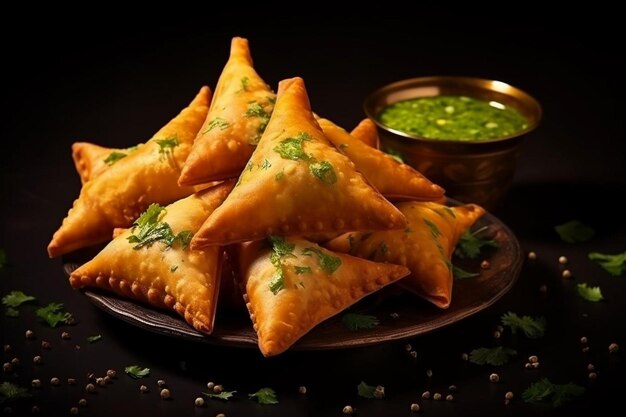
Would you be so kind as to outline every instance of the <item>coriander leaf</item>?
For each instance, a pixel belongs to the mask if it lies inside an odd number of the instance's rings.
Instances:
[[[272,166],[272,164],[268,161],[270,160],[264,159],[263,163],[260,166],[261,169],[266,170]]]
[[[580,220],[575,220],[553,227],[561,239],[562,240],[567,243],[571,243],[584,242],[590,240],[595,234],[595,230],[589,226],[585,225]]]
[[[285,281],[284,272],[281,265],[279,265],[272,278],[268,286],[271,292],[275,295],[282,290],[285,286]]]
[[[127,375],[134,379],[140,379],[140,378],[148,376],[150,372],[150,368],[143,368],[139,366],[135,365],[130,365],[132,366],[126,366],[124,370]]]
[[[272,236],[267,237],[273,247],[270,254],[270,260],[272,264],[276,269],[272,279],[269,284],[269,288],[272,292],[275,295],[285,287],[285,279],[282,261],[282,258],[288,256],[292,256],[293,250],[295,249],[295,245],[289,243],[283,238],[279,236]]]
[[[18,307],[22,304],[27,302],[36,300],[36,298],[25,294],[21,291],[14,290],[2,298],[2,304],[8,307],[12,307],[14,308]]]
[[[477,237],[478,234],[487,229],[487,226],[479,229],[474,232],[467,231],[460,237],[455,250],[455,255],[461,258],[475,259],[481,252],[482,248],[497,248],[498,246],[497,241],[490,239],[485,239]]]
[[[249,79],[247,76],[245,76],[240,79],[242,90],[247,91],[247,87],[249,86]]]
[[[155,139],[155,141],[159,147],[159,153],[161,156],[161,158],[169,156],[172,156],[173,149],[180,144],[178,140],[176,135],[163,139]]]
[[[370,315],[365,315],[354,313],[347,313],[342,316],[341,321],[343,325],[351,331],[355,331],[363,329],[370,329],[375,327],[380,323],[376,316]]]
[[[328,161],[322,161],[318,162],[315,162],[309,165],[309,170],[313,175],[324,183],[329,184],[333,184],[337,182],[337,177],[333,167]]]
[[[2,269],[7,263],[7,256],[5,251],[3,250],[5,249],[0,248],[0,269]]]
[[[183,249],[183,250],[187,249],[193,237],[193,233],[189,230],[185,230],[180,232],[176,235],[175,240],[179,241],[180,242]]]
[[[98,341],[102,340],[102,335],[98,334],[99,335],[95,335],[87,337],[87,341],[90,343],[94,343]]]
[[[292,254],[296,246],[287,242],[283,237],[277,236],[271,236],[267,237],[272,245],[272,252],[276,254],[276,256],[281,257],[287,256]]]
[[[487,364],[495,366],[499,366],[508,362],[511,356],[516,356],[517,352],[512,349],[499,346],[495,348],[478,348],[470,352],[470,362],[480,365],[484,365]]]
[[[7,307],[5,310],[5,316],[8,317],[13,317],[11,318],[19,317],[19,311],[16,309],[12,307]]]
[[[376,390],[376,387],[374,386],[369,385],[363,381],[361,381],[357,388],[358,395],[364,398],[373,399],[377,398],[375,394]]]
[[[404,157],[402,153],[398,151],[393,149],[388,148],[387,147],[386,152],[388,155],[390,157],[400,163],[404,163]]]
[[[127,154],[122,152],[112,151],[103,161],[103,162],[110,166],[114,164],[121,159],[122,159],[127,156]]]
[[[145,212],[135,221],[131,230],[134,233],[127,237],[128,242],[137,244],[132,248],[137,250],[147,246],[148,247],[158,241],[163,242],[168,248],[173,246],[178,241],[181,245],[184,251],[187,248],[194,234],[190,231],[182,231],[175,236],[168,223],[160,222],[161,214],[166,209],[158,204],[151,204]]]
[[[69,324],[72,319],[72,315],[67,312],[63,312],[63,303],[51,303],[46,306],[40,308],[36,310],[36,315],[43,320],[52,327],[55,327],[61,323],[65,324]]]
[[[219,393],[220,394],[209,392],[202,392],[202,394],[210,398],[220,399],[223,400],[227,401],[237,393],[237,391],[223,391]]]
[[[453,275],[455,279],[465,279],[475,277],[480,275],[479,273],[475,273],[466,271],[462,269],[459,267],[453,265]]]
[[[275,179],[277,181],[278,181],[282,180],[284,176],[284,172],[282,171],[277,173],[276,172]]]
[[[174,265],[170,267],[170,271],[172,272],[175,272],[179,267],[178,265]]]
[[[219,128],[220,130],[224,130],[229,127],[229,122],[224,119],[220,117],[217,117],[211,121],[207,126],[207,130],[206,130],[202,133],[205,134],[209,132],[215,128]]]
[[[545,333],[546,324],[546,319],[543,317],[539,317],[533,318],[529,316],[523,316],[520,318],[516,313],[508,312],[501,317],[501,321],[504,326],[509,326],[513,334],[516,334],[517,330],[521,329],[528,338],[533,339],[543,337]]]
[[[602,295],[600,287],[588,287],[586,283],[579,283],[577,287],[578,294],[583,298],[589,301],[596,302],[600,301],[604,299],[603,295]]]
[[[294,267],[296,274],[301,275],[299,274],[311,273],[312,271],[310,267],[306,266],[294,266]]]
[[[326,273],[331,274],[337,270],[341,265],[342,263],[340,258],[329,255],[320,249],[313,247],[308,247],[302,250],[302,255],[309,256],[313,253],[317,254],[319,260],[320,266]]]
[[[622,253],[612,255],[593,252],[588,255],[589,259],[596,262],[604,269],[609,273],[614,276],[620,276],[626,272],[626,250]]]
[[[436,238],[442,236],[441,232],[436,224],[431,221],[427,219],[423,219],[424,222],[429,228],[433,237]]]
[[[3,382],[0,386],[0,402],[10,401],[31,397],[31,395],[27,389],[19,386],[15,384],[8,382]]]
[[[259,119],[260,123],[258,129],[258,133],[263,133],[265,130],[270,119],[271,113],[266,111],[258,102],[254,101],[249,104],[248,109],[244,115],[246,118],[255,117]]]
[[[266,387],[262,388],[256,392],[248,395],[250,399],[256,398],[259,404],[269,405],[274,404],[278,404],[279,402],[276,395],[275,391],[271,388]]]
[[[582,395],[586,390],[582,387],[573,383],[563,384],[554,384],[546,378],[542,378],[542,379],[530,385],[522,394],[522,399],[528,403],[539,403],[543,401],[550,400],[555,408],[563,403],[570,400],[574,397]]]
[[[311,135],[305,132],[301,132],[294,137],[289,137],[281,141],[273,150],[279,154],[284,159],[299,161],[300,160],[307,161],[311,160],[311,156],[305,153],[303,147],[303,142],[308,141],[312,139]]]

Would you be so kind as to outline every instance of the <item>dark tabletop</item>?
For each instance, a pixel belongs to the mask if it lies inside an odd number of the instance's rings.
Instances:
[[[481,14],[452,17],[440,10],[424,10],[421,15],[392,20],[381,17],[266,18],[253,22],[234,11],[222,11],[221,17],[145,22],[109,20],[99,25],[89,19],[24,21],[23,32],[3,31],[2,155],[0,165],[0,245],[7,253],[8,263],[0,272],[0,295],[18,289],[37,297],[39,304],[62,302],[78,321],[75,325],[49,329],[35,319],[35,306],[23,306],[19,318],[0,317],[2,345],[11,344],[12,352],[2,354],[2,364],[17,356],[22,364],[0,379],[28,386],[33,378],[40,378],[44,387],[32,391],[34,398],[10,404],[14,415],[28,415],[34,403],[48,416],[68,415],[81,397],[89,401],[79,415],[100,416],[154,415],[299,416],[339,416],[346,403],[357,408],[359,416],[409,416],[409,404],[419,402],[425,416],[454,415],[580,415],[621,402],[626,344],[626,277],[612,277],[586,258],[590,251],[614,253],[626,251],[626,229],[620,196],[626,191],[625,107],[619,26],[592,16],[578,21],[562,19],[515,23]],[[81,293],[70,289],[60,260],[47,258],[46,246],[81,188],[70,157],[71,142],[85,140],[111,147],[126,147],[148,138],[186,104],[201,84],[214,85],[227,58],[230,38],[235,35],[249,37],[257,71],[271,85],[295,75],[304,77],[314,110],[350,128],[363,117],[361,105],[368,92],[391,81],[426,75],[465,75],[502,80],[528,91],[544,105],[544,121],[526,142],[514,183],[504,203],[493,212],[515,232],[524,252],[536,251],[538,260],[524,264],[518,283],[505,297],[485,311],[448,328],[408,340],[349,350],[290,352],[265,360],[257,350],[190,343],[140,330],[98,310]],[[523,403],[521,393],[533,382],[545,377],[556,383],[573,382],[587,388],[583,396],[559,407]],[[491,336],[502,314],[508,311],[547,318],[546,336],[534,341],[506,330],[497,342]],[[519,355],[501,367],[479,366],[461,360],[461,353],[500,344],[516,349]],[[560,242],[552,227],[577,218],[598,230],[592,241],[573,245]],[[211,380],[239,393],[234,401],[210,400],[205,408],[195,408],[193,403]],[[88,372],[101,376],[111,367],[119,373],[113,383],[91,395],[84,392]],[[577,296],[576,285],[582,282],[601,286],[606,300],[594,304]],[[262,387],[273,387],[279,396],[279,405],[257,405],[246,396]],[[360,381],[387,388],[385,400],[359,398],[356,388]],[[138,382],[123,374],[123,368],[133,363],[151,368],[150,376]],[[449,394],[449,385],[456,385],[453,402],[420,399],[424,390]],[[563,280],[557,258],[567,255],[574,279]],[[160,400],[156,380],[165,379],[173,399]],[[538,355],[542,366],[535,370],[523,369],[528,355]],[[597,366],[597,380],[588,380],[588,363]],[[610,355],[608,345],[616,341],[623,349]],[[85,338],[101,333],[102,341],[91,344]],[[404,349],[408,342],[418,354],[415,360]],[[507,390],[516,395],[508,406],[503,403]],[[580,337],[587,336],[589,351],[583,353]],[[490,373],[498,372],[500,383],[489,383]],[[23,337],[27,328],[36,332],[33,341]],[[34,355],[43,356],[43,365],[32,365]],[[62,386],[52,387],[48,381],[57,376]],[[148,385],[150,393],[139,394],[141,383]],[[51,350],[42,349],[41,340],[51,341]],[[77,386],[68,386],[67,377],[77,378]],[[70,332],[71,340],[61,340],[62,331]],[[297,392],[302,384],[309,390],[305,396]],[[589,21],[600,28],[589,31]]]

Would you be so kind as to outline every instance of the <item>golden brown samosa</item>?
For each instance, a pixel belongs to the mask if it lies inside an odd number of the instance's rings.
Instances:
[[[290,238],[270,237],[271,245],[267,245],[264,241],[248,242],[240,245],[239,260],[244,297],[258,338],[259,348],[264,356],[272,356],[283,352],[316,325],[347,308],[363,297],[407,275],[409,271],[403,266],[377,263],[347,255],[333,253],[301,238]]]
[[[349,253],[356,256],[380,262],[388,262],[407,266],[412,273],[398,284],[419,295],[440,308],[446,308],[450,305],[453,277],[450,259],[455,246],[460,237],[485,211],[480,206],[469,204],[453,207],[447,207],[438,203],[412,202],[404,202],[396,205],[408,219],[408,227],[404,230],[367,233],[363,232],[347,233],[332,240],[325,245],[332,250]]]
[[[141,144],[125,149],[108,148],[87,142],[77,142],[72,145],[72,157],[77,171],[81,179],[82,184],[96,177],[118,161],[137,149]]]
[[[365,118],[349,133],[354,137],[358,139],[369,146],[376,149],[380,149],[380,142],[378,133],[377,128],[374,122],[370,118]]]
[[[179,187],[177,181],[181,167],[190,151],[192,143],[206,116],[210,99],[210,89],[204,86],[188,107],[156,133],[150,140],[131,154],[121,159],[100,175],[84,184],[78,197],[61,226],[54,235],[48,247],[49,257],[55,257],[74,250],[110,239],[114,228],[119,227],[129,227],[132,223],[151,203],[167,204],[194,193],[193,187]]]
[[[206,217],[221,203],[232,188],[234,181],[229,181],[180,200],[164,208],[154,204],[136,221],[134,227],[126,230],[113,240],[93,259],[75,270],[70,276],[70,284],[75,288],[96,287],[115,292],[120,295],[158,307],[175,311],[197,330],[211,334],[220,283],[220,262],[223,249],[216,246],[203,250],[195,251],[188,248],[189,237],[198,229]]]
[[[426,201],[440,200],[444,194],[444,190],[433,183],[417,171],[409,166],[351,136],[348,132],[326,119],[319,119],[318,121],[326,137],[349,158],[353,161],[358,171],[362,173],[378,190],[382,194],[387,198]]]
[[[238,177],[252,153],[268,123],[273,109],[276,95],[254,70],[247,39],[236,37],[232,39],[230,57],[219,79],[208,115],[196,138],[191,152],[184,166],[179,179],[179,185],[191,185],[207,183],[212,181]]]
[[[406,226],[404,216],[366,181],[362,175],[355,170],[353,163],[330,144],[313,118],[303,80],[299,77],[280,82],[276,107],[266,131],[229,197],[207,220],[192,241],[192,247],[199,248],[210,245],[262,239],[270,234],[303,235],[356,230],[377,230],[402,229]]]

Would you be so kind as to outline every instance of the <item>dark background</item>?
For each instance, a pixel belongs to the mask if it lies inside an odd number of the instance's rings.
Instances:
[[[6,250],[10,264],[0,271],[0,294],[17,288],[38,297],[40,303],[62,302],[80,323],[65,329],[46,329],[34,318],[34,307],[23,306],[20,319],[0,317],[2,344],[11,344],[14,352],[2,354],[2,363],[19,356],[23,364],[14,375],[2,375],[2,379],[28,385],[33,377],[41,378],[44,386],[33,399],[12,407],[18,416],[36,402],[45,415],[66,415],[82,396],[90,402],[80,415],[216,415],[340,415],[344,404],[356,406],[359,416],[409,416],[409,403],[419,402],[425,415],[581,415],[620,403],[624,370],[626,281],[609,275],[585,259],[589,251],[616,253],[626,249],[626,230],[619,198],[626,189],[625,111],[619,23],[612,12],[522,19],[515,10],[451,15],[447,9],[394,10],[394,18],[381,14],[313,16],[303,4],[305,16],[279,17],[264,9],[189,11],[185,19],[172,14],[150,20],[106,15],[95,10],[99,18],[5,17],[21,29],[2,26],[3,81],[0,174],[0,246]],[[185,105],[203,83],[213,87],[228,56],[230,38],[235,35],[249,37],[257,71],[274,88],[279,80],[297,75],[305,78],[314,110],[350,128],[364,117],[361,105],[367,93],[391,81],[425,75],[465,75],[502,80],[532,93],[544,106],[544,121],[526,142],[514,186],[495,214],[514,230],[524,250],[536,250],[539,261],[525,265],[516,287],[492,308],[454,326],[409,341],[419,355],[415,361],[406,354],[403,342],[351,350],[289,353],[266,360],[256,351],[191,344],[141,331],[104,314],[68,285],[59,259],[48,260],[45,247],[81,188],[70,157],[70,143],[81,139],[112,147],[126,147],[147,139]],[[505,332],[501,343],[518,349],[519,356],[498,370],[502,382],[490,385],[487,377],[494,369],[464,363],[459,356],[477,347],[494,345],[491,334],[501,314],[508,311],[547,317],[549,330],[543,339],[531,340]],[[557,409],[522,403],[521,393],[530,383],[544,376],[558,383],[573,381],[588,388],[582,398]],[[569,245],[560,242],[551,227],[575,218],[597,227],[597,236],[587,244]],[[197,410],[192,403],[210,380],[240,392],[238,400],[223,403],[215,400]],[[83,393],[87,371],[102,375],[109,367],[119,371],[116,382],[92,396]],[[275,388],[281,401],[278,406],[259,406],[244,397],[264,385]],[[607,301],[592,304],[575,295],[579,281],[601,286]],[[380,401],[362,399],[355,394],[359,381],[386,386],[387,399]],[[454,402],[423,401],[418,397],[426,388],[446,394],[450,383],[458,386]],[[153,369],[149,378],[138,383],[122,374],[124,365],[139,364]],[[567,254],[575,279],[564,282],[556,259]],[[174,399],[161,402],[155,382],[158,378],[166,379]],[[534,371],[523,370],[526,356],[539,355],[542,367]],[[600,377],[592,384],[587,380],[586,363],[595,363]],[[607,346],[614,341],[622,344],[622,352],[609,356]],[[580,336],[589,337],[590,353],[581,353]],[[504,406],[504,393],[510,389],[517,396],[509,406]],[[99,332],[103,341],[89,345],[84,338]],[[31,357],[41,353],[45,364],[34,368]],[[31,327],[38,338],[29,342],[22,336]],[[51,340],[53,350],[41,351],[40,340]],[[62,387],[49,387],[51,376],[62,378]],[[152,390],[145,396],[137,391],[141,382]],[[66,386],[67,376],[79,379],[76,387]],[[309,387],[307,396],[297,394],[299,384]],[[60,340],[62,330],[71,332],[71,341]],[[541,284],[548,285],[547,296],[538,292]],[[426,369],[433,369],[433,379],[426,378]]]

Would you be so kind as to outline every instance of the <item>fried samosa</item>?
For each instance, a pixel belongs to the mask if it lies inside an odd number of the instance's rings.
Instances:
[[[110,239],[114,228],[119,227],[129,227],[132,223],[151,203],[168,204],[193,193],[193,187],[179,187],[177,181],[181,168],[191,148],[192,143],[206,116],[210,99],[210,90],[204,86],[188,107],[155,134],[153,138],[129,155],[119,160],[100,175],[84,184],[78,197],[61,226],[54,235],[48,247],[49,257],[55,257],[74,250]]]
[[[77,171],[81,179],[82,184],[96,177],[118,161],[137,149],[141,144],[125,149],[106,148],[95,144],[87,142],[77,142],[72,145],[72,157]]]
[[[188,248],[189,239],[211,212],[221,204],[234,185],[234,181],[229,181],[180,200],[164,208],[154,203],[135,223],[134,227],[123,232],[111,242],[92,260],[75,270],[70,276],[70,283],[74,288],[97,287],[158,307],[175,311],[197,330],[209,334],[212,330],[220,283],[220,262],[223,249],[217,246],[197,251]]]
[[[401,286],[417,294],[440,308],[446,308],[450,305],[453,277],[450,259],[455,246],[460,237],[485,211],[480,206],[469,204],[453,207],[449,207],[436,203],[412,202],[404,202],[396,205],[408,219],[408,226],[405,230],[367,233],[361,232],[343,234],[324,245],[333,250],[380,262],[388,262],[407,266],[412,274],[398,282]]]
[[[212,103],[204,125],[200,130],[179,179],[179,185],[191,185],[207,183],[212,181],[238,177],[254,150],[269,121],[274,105],[276,95],[254,70],[247,39],[235,37],[232,41],[230,57],[218,81]]]
[[[378,133],[377,128],[374,122],[370,118],[365,118],[349,133],[354,137],[358,139],[369,146],[376,149],[380,149],[380,142]]]
[[[347,308],[363,297],[407,275],[409,271],[403,266],[377,263],[347,255],[333,253],[301,238],[283,238],[272,236],[269,245],[264,241],[247,242],[240,245],[239,261],[244,297],[258,338],[259,348],[264,356],[272,356],[283,352],[316,325]]]
[[[321,118],[318,122],[327,138],[354,163],[358,171],[362,173],[379,192],[388,198],[397,199],[404,199],[424,201],[431,201],[439,199],[444,196],[444,190],[430,181],[416,170],[407,165],[351,136],[348,132],[326,119]]]
[[[251,240],[258,240],[273,234],[290,235],[302,235],[355,230],[377,230],[402,229],[407,225],[404,216],[366,181],[363,175],[356,171],[353,163],[330,144],[322,132],[312,114],[303,80],[299,77],[280,82],[276,107],[266,130],[233,191],[222,205],[210,216],[191,242],[193,248]]]

